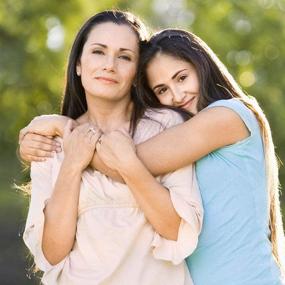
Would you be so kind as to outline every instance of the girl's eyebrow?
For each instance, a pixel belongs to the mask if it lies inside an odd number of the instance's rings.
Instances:
[[[171,79],[175,79],[179,73],[181,73],[183,71],[188,70],[186,68],[184,69],[182,69],[176,72],[171,78]],[[165,84],[159,84],[155,86],[154,85],[153,90],[155,90],[157,88],[161,87]]]
[[[176,72],[171,78],[171,79],[175,79],[180,72],[187,70],[186,68],[184,69],[182,69]]]

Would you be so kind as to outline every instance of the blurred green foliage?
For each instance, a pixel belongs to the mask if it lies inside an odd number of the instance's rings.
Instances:
[[[0,284],[34,284],[35,280],[28,280],[25,276],[24,252],[21,241],[17,234],[24,224],[27,202],[11,188],[13,181],[19,183],[25,179],[15,154],[17,143],[18,131],[36,115],[59,112],[59,109],[64,82],[65,64],[72,41],[81,24],[90,16],[104,9],[116,8],[127,9],[139,15],[155,30],[167,27],[178,27],[191,30],[205,40],[222,60],[246,92],[256,97],[270,121],[277,152],[281,160],[285,161],[285,130],[283,126],[285,119],[285,82],[284,78],[285,55],[285,0],[255,0],[251,1],[223,0],[195,0],[191,1],[175,0],[115,1],[67,0],[59,1],[36,0],[32,1],[2,0],[0,4],[0,153],[1,160],[0,177],[0,221],[5,231],[1,235],[0,251],[2,255],[0,259]],[[281,166],[280,173],[281,184],[285,185],[285,169]],[[285,204],[283,196],[281,205],[284,209]]]

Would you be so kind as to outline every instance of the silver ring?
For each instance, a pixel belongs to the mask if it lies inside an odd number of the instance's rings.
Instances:
[[[96,134],[96,132],[95,128],[91,127],[88,129],[88,133],[91,132],[94,134]]]

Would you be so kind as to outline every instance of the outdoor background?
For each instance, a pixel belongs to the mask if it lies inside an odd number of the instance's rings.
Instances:
[[[205,40],[223,61],[246,92],[256,97],[270,121],[277,152],[281,160],[285,162],[285,82],[284,78],[285,64],[285,0],[220,0],[201,0],[191,1],[175,0],[115,1],[103,0],[99,1],[83,0],[35,0],[31,1],[15,0],[1,0],[0,6],[0,162],[0,285],[14,285],[39,284],[39,280],[28,273],[32,263],[27,257],[28,253],[22,241],[22,235],[27,211],[28,199],[12,188],[14,183],[19,184],[29,179],[28,173],[23,172],[16,154],[19,128],[23,128],[35,115],[58,112],[64,83],[64,73],[66,60],[72,41],[81,24],[90,16],[104,9],[115,8],[127,9],[142,17],[153,29],[157,30],[166,27],[179,27],[191,30]],[[285,186],[285,169],[281,165],[280,172],[281,185]],[[285,194],[282,198],[283,213],[285,213]]]

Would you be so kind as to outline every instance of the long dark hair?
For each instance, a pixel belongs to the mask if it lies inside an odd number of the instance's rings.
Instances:
[[[148,43],[144,46],[139,64],[139,69],[137,79],[138,93],[140,100],[144,101],[146,105],[151,107],[157,105],[159,101],[148,85],[146,70],[152,59],[159,53],[169,55],[184,60],[193,64],[198,75],[200,90],[199,88],[200,95],[197,106],[198,111],[200,111],[212,103],[218,100],[236,98],[244,103],[254,114],[259,124],[263,141],[266,167],[268,197],[269,197],[270,218],[269,221],[270,237],[273,253],[279,265],[284,270],[280,251],[281,245],[284,240],[283,226],[280,208],[279,193],[278,166],[278,162],[275,152],[270,127],[265,115],[255,99],[246,95],[241,89],[223,64],[205,42],[191,32],[177,29],[166,29],[152,36]]]
[[[130,13],[117,10],[106,10],[95,15],[88,19],[82,26],[77,34],[70,52],[66,76],[66,81],[64,94],[62,103],[61,114],[71,118],[76,119],[87,111],[87,103],[84,89],[81,82],[81,78],[76,73],[76,66],[82,54],[83,47],[89,36],[90,32],[96,25],[109,22],[119,25],[127,25],[133,30],[138,39],[139,49],[142,43],[147,40],[147,31],[144,25],[137,17]],[[133,109],[131,119],[130,129],[133,134],[139,118],[141,117],[145,110],[145,108],[137,96],[135,87],[132,85],[131,93],[131,97],[133,104]]]

